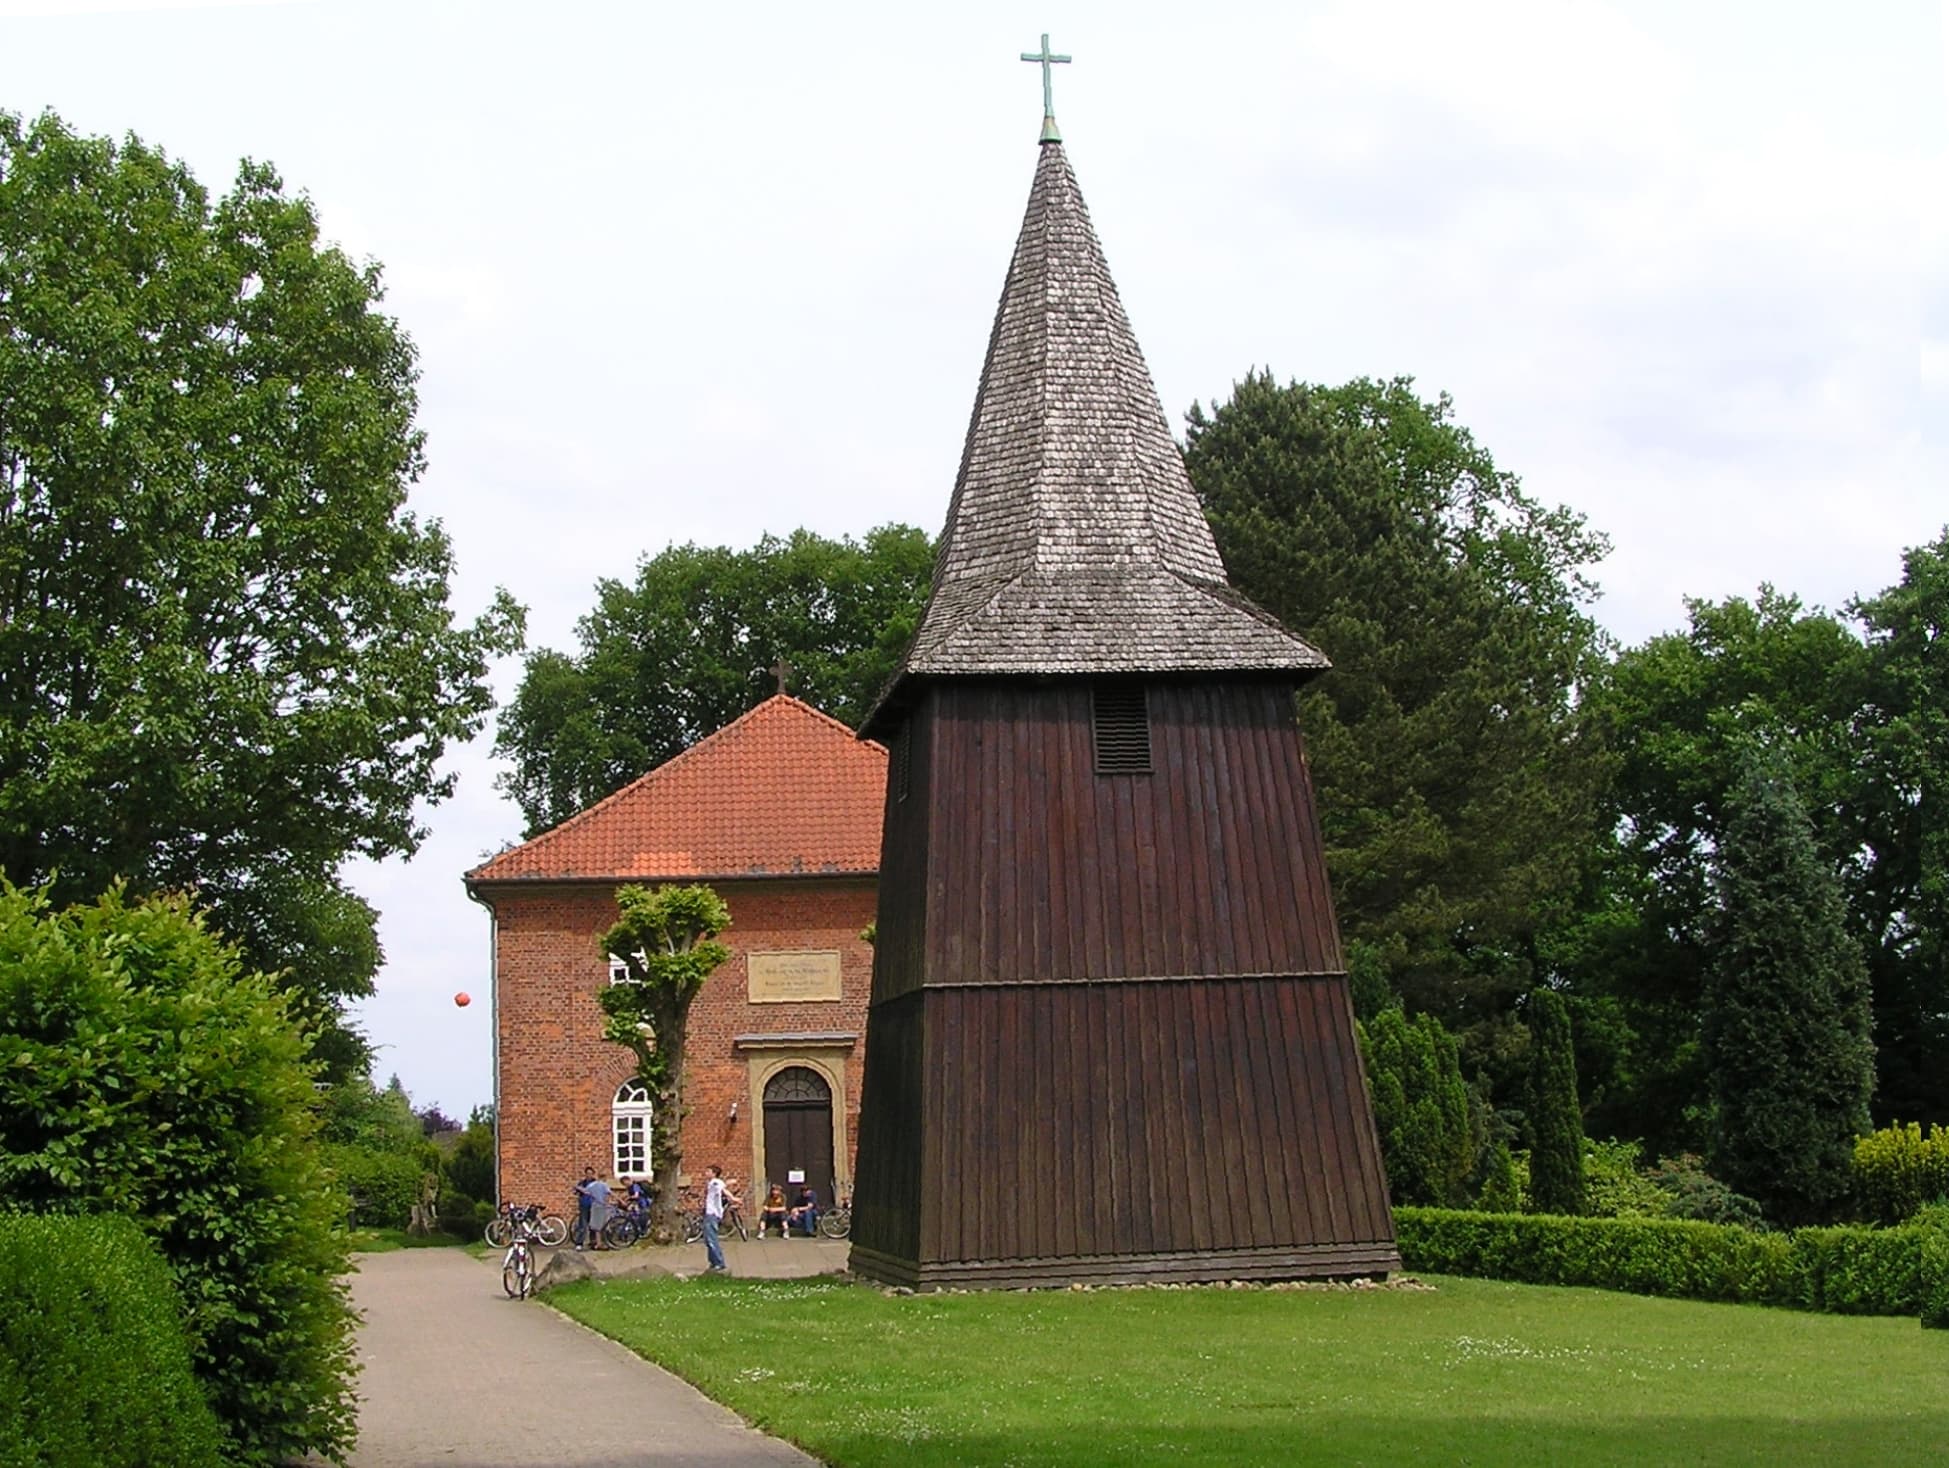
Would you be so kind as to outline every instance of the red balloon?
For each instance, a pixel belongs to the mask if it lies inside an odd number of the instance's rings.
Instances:
[[[455,994],[454,999],[455,1006],[464,1008],[470,1004],[471,998],[467,992],[463,991]]]

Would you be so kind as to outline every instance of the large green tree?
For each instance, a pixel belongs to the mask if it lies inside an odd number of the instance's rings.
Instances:
[[[557,824],[745,712],[776,687],[770,669],[781,656],[792,666],[791,691],[846,723],[857,725],[886,681],[917,622],[932,575],[931,539],[914,527],[888,524],[859,539],[828,539],[801,529],[784,538],[765,536],[750,550],[679,545],[642,560],[633,584],[608,579],[598,583],[596,607],[578,623],[578,654],[539,649],[530,655],[519,690],[501,717],[496,752],[513,763],[499,783],[524,813],[529,836]]]
[[[1574,512],[1536,502],[1455,419],[1449,399],[1423,400],[1408,379],[1320,387],[1254,375],[1237,384],[1228,402],[1190,411],[1186,462],[1235,586],[1327,652],[1335,668],[1304,691],[1299,715],[1311,753],[1337,906],[1360,965],[1377,964],[1396,993],[1473,1036],[1472,1055],[1524,1049],[1512,1002],[1539,978],[1535,936],[1575,890],[1593,844],[1602,761],[1579,719],[1576,692],[1602,652],[1602,638],[1587,609],[1595,593],[1589,574],[1607,546]]]
[[[1873,1070],[1868,982],[1860,945],[1848,930],[1840,882],[1818,851],[1788,763],[1779,753],[1749,748],[1730,795],[1723,834],[1713,859],[1717,916],[1701,1027],[1714,1100],[1709,1153],[1715,1175],[1763,1203],[1771,1217],[1793,1224],[1821,1221],[1848,1192],[1855,1140],[1868,1130]]]
[[[440,756],[479,728],[490,705],[487,660],[519,645],[521,613],[504,595],[472,625],[458,624],[448,602],[453,555],[443,531],[406,511],[407,490],[424,468],[411,341],[381,309],[380,273],[321,243],[311,203],[288,195],[270,167],[245,162],[230,193],[214,202],[184,166],[143,143],[78,136],[49,114],[32,123],[0,113],[0,869],[18,883],[50,883],[55,901],[91,896],[121,877],[143,891],[193,887],[255,967],[284,973],[318,1020],[333,1016],[338,999],[367,993],[379,958],[372,912],[339,878],[345,858],[411,852],[424,836],[415,810],[452,789]]]
[[[1689,601],[1689,626],[1622,651],[1590,688],[1586,706],[1615,760],[1603,854],[1575,919],[1557,933],[1560,960],[1586,1002],[1609,1002],[1625,1034],[1613,1082],[1591,1111],[1601,1132],[1644,1137],[1652,1151],[1674,1154],[1704,1149],[1710,1105],[1709,1082],[1699,1034],[1700,1009],[1718,915],[1712,860],[1724,833],[1727,804],[1748,748],[1757,739],[1779,754],[1817,819],[1815,845],[1837,870],[1860,844],[1862,834],[1848,817],[1855,781],[1853,724],[1866,696],[1868,671],[1864,645],[1841,620],[1768,587],[1755,600]]]
[[[1848,807],[1862,838],[1844,869],[1856,926],[1866,939],[1873,986],[1877,1051],[1876,1113],[1881,1120],[1926,1120],[1949,1126],[1949,529],[1933,542],[1906,553],[1900,583],[1849,607],[1867,637],[1868,697],[1856,723],[1858,783]]]

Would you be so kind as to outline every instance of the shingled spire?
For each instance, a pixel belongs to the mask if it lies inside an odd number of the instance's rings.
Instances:
[[[928,604],[899,673],[907,675],[1079,674],[1242,671],[1309,673],[1328,667],[1327,659],[1230,588],[1061,143],[1046,140],[997,312]]]

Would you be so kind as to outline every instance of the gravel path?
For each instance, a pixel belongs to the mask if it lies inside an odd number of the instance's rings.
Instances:
[[[351,1468],[631,1468],[635,1465],[724,1468],[733,1465],[813,1465],[816,1460],[754,1429],[680,1380],[533,1300],[511,1302],[500,1288],[498,1261],[480,1261],[457,1249],[417,1249],[362,1256],[352,1283],[352,1300],[364,1317],[358,1340],[360,1441]]]

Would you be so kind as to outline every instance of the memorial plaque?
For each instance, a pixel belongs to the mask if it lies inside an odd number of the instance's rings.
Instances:
[[[753,1003],[774,1003],[841,1000],[842,996],[841,955],[838,951],[799,950],[794,951],[753,952],[748,955],[748,980],[749,1000]]]

